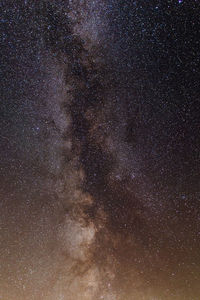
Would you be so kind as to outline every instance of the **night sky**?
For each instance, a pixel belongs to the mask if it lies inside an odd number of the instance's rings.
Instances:
[[[0,157],[0,300],[200,300],[200,2],[196,0],[140,0],[96,0],[92,1],[74,0],[2,0],[0,4]]]

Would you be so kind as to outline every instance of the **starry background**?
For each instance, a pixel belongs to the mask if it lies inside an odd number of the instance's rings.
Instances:
[[[7,300],[39,299],[54,300],[88,300],[105,299],[110,300],[155,299],[164,300],[173,299],[198,300],[200,296],[200,258],[199,254],[200,240],[200,213],[199,209],[200,189],[199,175],[200,171],[199,105],[199,49],[200,7],[198,1],[113,1],[54,1],[9,0],[1,2],[0,36],[1,52],[0,160],[0,299]]]

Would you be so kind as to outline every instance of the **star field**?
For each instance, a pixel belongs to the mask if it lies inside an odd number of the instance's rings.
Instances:
[[[200,298],[199,276],[200,268],[200,212],[199,208],[200,190],[200,144],[199,131],[200,127],[199,50],[199,34],[200,22],[198,1],[119,1],[65,1],[59,0],[21,1],[3,1],[0,5],[1,102],[0,109],[0,300],[95,300],[99,299],[114,300],[196,300]]]

